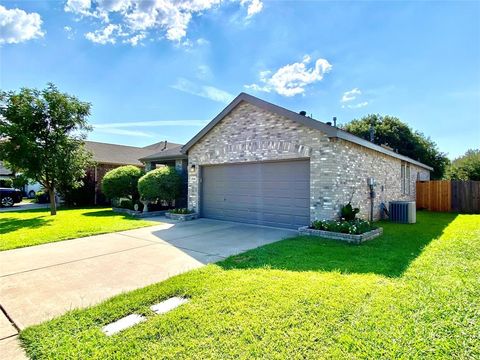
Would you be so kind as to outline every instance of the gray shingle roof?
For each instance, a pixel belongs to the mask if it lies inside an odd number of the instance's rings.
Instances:
[[[181,152],[181,150],[183,146],[179,145],[180,146],[173,147],[150,155],[142,158],[139,160],[146,161],[158,160],[179,159],[187,159],[187,156]]]
[[[325,133],[329,138],[339,138],[371,149],[379,152],[408,162],[429,170],[433,170],[433,168],[420,162],[403,155],[394,152],[340,129],[309,117],[305,116],[263,100],[251,95],[242,92],[220,113],[187,143],[182,147],[182,152],[187,153],[190,148],[208,133],[211,129],[234,109],[240,102],[244,101],[265,110],[276,113],[287,118],[311,128],[317,129]]]
[[[136,165],[141,166],[142,162],[138,159],[152,154],[158,152],[166,146],[166,149],[178,147],[181,145],[164,141],[144,147],[138,147],[89,141],[85,141],[85,147],[93,153],[93,160],[98,163],[125,165]]]

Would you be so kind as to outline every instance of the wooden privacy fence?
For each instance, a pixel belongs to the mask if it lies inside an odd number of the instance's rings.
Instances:
[[[480,213],[480,181],[439,180],[437,181],[417,182],[416,187],[416,203],[417,209],[426,209],[432,211],[446,212],[453,211],[463,213]]]

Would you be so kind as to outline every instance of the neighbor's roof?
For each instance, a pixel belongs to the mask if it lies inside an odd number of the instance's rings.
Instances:
[[[246,93],[240,93],[230,104],[209,123],[182,148],[182,152],[186,153],[191,147],[208,133],[212,128],[232,111],[240,102],[244,101],[267,111],[276,113],[311,128],[317,129],[323,132],[330,138],[339,138],[365,147],[416,165],[429,170],[433,170],[433,168],[410,158],[392,151],[340,129],[309,117],[305,116],[255,97]]]
[[[171,148],[180,146],[180,144],[171,143],[163,141],[144,147],[138,147],[105,143],[90,141],[85,141],[86,148],[93,153],[93,160],[98,163],[122,165],[132,165],[143,166],[142,162],[138,159],[159,151],[163,148]]]
[[[0,161],[0,176],[8,176],[13,175],[13,172],[9,169],[4,166],[2,161]]]
[[[176,147],[168,148],[164,150],[139,159],[142,161],[163,160],[185,159],[187,159],[187,155],[186,155],[181,151],[182,149],[182,145],[177,145]]]

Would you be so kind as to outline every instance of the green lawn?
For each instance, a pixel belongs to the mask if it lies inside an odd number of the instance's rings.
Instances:
[[[169,359],[240,358],[294,359],[317,358],[340,359],[472,359],[480,357],[480,215],[467,215],[419,213],[417,225],[383,224],[385,233],[382,237],[360,246],[356,246],[310,237],[298,237],[265,246],[145,288],[115,297],[101,304],[85,310],[74,310],[61,317],[21,332],[21,340],[30,356],[37,359]],[[101,326],[132,313],[146,314],[147,321],[112,337],[106,337],[101,331]],[[188,296],[191,302],[164,315],[153,315],[148,306],[174,295]]]
[[[115,213],[106,208],[84,208],[80,209],[59,209],[56,216],[51,216],[48,209],[43,209],[27,210],[11,212],[0,212],[0,251],[58,241],[97,234],[119,231],[147,226],[157,224],[153,222],[135,219],[125,215]]]

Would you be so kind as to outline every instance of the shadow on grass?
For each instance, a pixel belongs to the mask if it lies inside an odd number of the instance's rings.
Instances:
[[[43,217],[38,217],[26,219],[21,219],[10,217],[0,218],[0,234],[5,234],[24,228],[32,229],[47,225],[49,223],[53,220],[51,219],[46,219]]]
[[[343,273],[373,273],[390,277],[400,277],[415,258],[420,255],[426,245],[441,235],[443,231],[455,218],[458,214],[441,213],[417,212],[417,224],[398,224],[387,222],[378,223],[384,228],[383,236],[361,245],[351,245],[338,241],[327,240],[316,237],[300,236],[273,243],[229,258],[217,264],[225,269],[242,269],[267,268],[295,271],[339,271]]]
[[[119,213],[114,212],[113,210],[107,210],[90,211],[90,212],[83,213],[82,216],[91,217],[111,217],[113,216],[120,217],[123,219],[135,220],[139,220],[141,218],[138,218],[131,216],[127,214]]]

